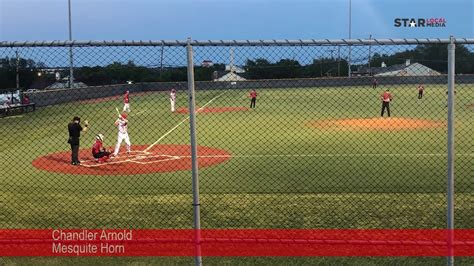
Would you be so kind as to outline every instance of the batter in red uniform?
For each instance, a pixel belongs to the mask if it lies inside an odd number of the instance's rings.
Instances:
[[[256,103],[257,93],[255,89],[253,89],[250,93],[250,95],[249,95],[251,99],[250,109],[251,108],[255,108]]]

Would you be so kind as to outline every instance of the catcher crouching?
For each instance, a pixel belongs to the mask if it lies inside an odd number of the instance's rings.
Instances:
[[[96,140],[92,148],[92,154],[96,162],[102,163],[107,161],[108,160],[111,153],[104,148],[103,143],[104,136],[102,134],[98,134],[97,136],[96,134]]]

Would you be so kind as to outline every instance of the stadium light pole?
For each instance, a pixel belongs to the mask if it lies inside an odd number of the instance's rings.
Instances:
[[[18,91],[20,87],[19,84],[19,65],[20,59],[19,54],[17,49],[16,51],[16,79],[16,88]]]
[[[370,63],[371,57],[371,45],[369,42],[368,55],[368,62],[369,72],[370,76],[372,76],[371,65],[371,61]],[[369,35],[369,40],[373,39],[372,38],[372,34]]]
[[[162,42],[161,46],[160,57],[160,78],[161,76],[163,71],[163,67],[164,51],[164,45]]]
[[[342,76],[340,74],[340,47],[338,44],[338,77]]]
[[[74,79],[73,76],[73,58],[72,43],[69,48],[69,61],[70,65],[69,68],[69,88],[72,88],[73,86]],[[69,41],[73,42],[72,41],[72,31],[71,12],[71,0],[68,0],[68,17],[69,35]]]
[[[349,44],[349,49],[348,66],[348,77],[351,77],[351,47]],[[351,0],[349,0],[349,39],[351,39]]]

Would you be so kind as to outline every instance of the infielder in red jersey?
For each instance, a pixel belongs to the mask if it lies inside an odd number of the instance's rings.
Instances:
[[[97,162],[102,163],[107,161],[108,160],[111,153],[104,148],[103,144],[103,140],[104,136],[102,134],[98,134],[97,136],[96,134],[96,140],[92,148],[92,154],[96,161]]]
[[[251,108],[255,108],[256,103],[257,93],[255,89],[254,89],[250,92],[249,96],[251,99],[250,109]]]
[[[385,109],[387,109],[387,113],[389,118],[390,116],[390,101],[392,100],[392,96],[388,89],[384,92],[383,92],[381,96],[382,104],[381,116],[383,117]]]
[[[425,87],[424,89],[424,86],[421,84],[420,84],[417,89],[418,89],[418,99],[422,99]]]
[[[130,112],[129,94],[129,91],[127,90],[123,98],[124,105],[123,109],[124,113],[126,110],[126,112]]]
[[[126,112],[123,112],[120,116],[115,122],[115,126],[117,126],[118,130],[118,138],[113,155],[113,156],[117,156],[119,152],[122,141],[125,141],[126,145],[127,153],[130,153],[131,149],[131,144],[128,133],[128,122],[127,118],[128,116]]]

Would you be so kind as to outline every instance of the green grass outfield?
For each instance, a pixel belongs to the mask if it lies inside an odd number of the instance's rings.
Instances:
[[[234,156],[221,165],[200,169],[201,191],[202,228],[444,228],[446,208],[446,128],[398,130],[336,129],[311,126],[311,122],[324,120],[376,118],[380,116],[380,94],[383,88],[342,87],[327,88],[260,89],[256,109],[236,112],[198,114],[197,135],[199,145],[225,149]],[[116,130],[113,123],[117,116],[115,109],[123,106],[119,99],[97,103],[72,103],[42,108],[22,116],[0,119],[0,165],[3,173],[0,179],[0,228],[192,228],[191,172],[187,171],[129,176],[94,176],[58,174],[36,169],[30,164],[36,157],[67,150],[67,124],[76,114],[90,121],[91,131],[81,137],[81,148],[91,148],[95,133],[104,133],[108,147],[116,143]],[[474,228],[474,109],[466,106],[474,103],[474,85],[459,84],[456,90],[456,228]],[[158,144],[190,144],[188,120],[170,131],[186,118],[187,114],[170,114],[167,92],[132,97],[129,131],[133,145],[150,145],[169,132]],[[428,85],[423,100],[417,100],[416,85],[389,86],[395,98],[391,105],[392,117],[439,121],[447,120],[446,86]],[[196,100],[198,106],[215,107],[249,106],[248,90],[221,90],[209,91],[197,89]],[[214,264],[257,263],[308,264],[350,264],[359,261],[317,258],[305,258],[290,260],[258,259],[204,258]],[[191,264],[193,258],[149,258],[125,260],[129,264],[145,265],[149,263],[176,264]],[[422,262],[444,263],[442,259],[388,259],[382,263],[401,265]],[[90,258],[75,262],[116,265],[118,260]],[[6,264],[38,263],[42,261],[4,258]],[[186,92],[178,92],[178,107],[187,107]],[[72,262],[67,259],[44,259],[45,264]],[[378,264],[377,260],[361,259],[360,264]]]

